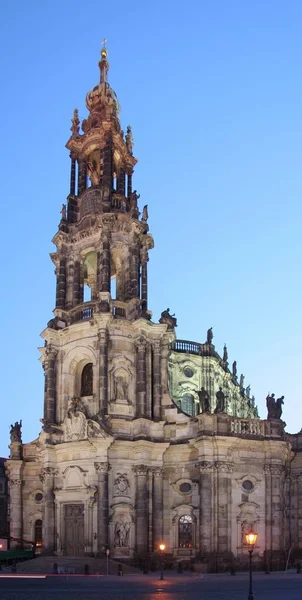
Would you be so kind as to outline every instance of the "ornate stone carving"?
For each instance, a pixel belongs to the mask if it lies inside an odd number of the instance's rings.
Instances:
[[[116,480],[115,478],[114,485],[114,495],[117,496],[126,496],[129,494],[130,488],[129,480],[128,479],[126,473],[117,473]]]
[[[69,411],[64,421],[65,429],[65,441],[74,441],[88,438],[87,437],[87,421],[85,415],[81,412],[75,412]]]
[[[163,477],[165,470],[163,467],[157,466],[153,466],[155,467],[151,467],[150,469],[154,477]]]

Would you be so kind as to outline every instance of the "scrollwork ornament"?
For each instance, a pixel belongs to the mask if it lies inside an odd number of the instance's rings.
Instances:
[[[264,464],[263,466],[263,470],[265,475],[269,475],[271,472],[271,466],[268,464]]]

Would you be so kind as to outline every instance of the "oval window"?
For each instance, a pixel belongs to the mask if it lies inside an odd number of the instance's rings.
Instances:
[[[193,376],[194,374],[193,370],[189,367],[185,367],[184,369],[184,373],[186,377],[190,377],[189,378]]]
[[[183,482],[185,483],[180,484],[179,488],[180,492],[185,493],[190,493],[192,488],[191,484],[187,482]]]
[[[249,480],[245,480],[244,482],[243,480],[242,486],[245,491],[250,492],[254,487],[253,483]]]

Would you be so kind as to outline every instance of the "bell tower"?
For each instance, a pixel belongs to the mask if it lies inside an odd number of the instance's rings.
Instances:
[[[107,49],[103,47],[99,61],[100,81],[86,96],[87,118],[80,123],[78,110],[74,110],[70,137],[66,145],[70,153],[70,187],[67,204],[62,206],[59,228],[53,239],[57,251],[50,255],[56,267],[56,299],[54,315],[42,335],[46,342],[41,356],[45,373],[44,425],[62,424],[77,398],[89,418],[101,422],[109,416],[116,415],[120,418],[134,419],[140,417],[159,420],[161,416],[160,355],[153,342],[159,342],[167,327],[151,323],[151,313],[148,309],[148,252],[153,246],[153,237],[149,234],[147,205],[140,214],[138,203],[139,194],[132,188],[133,171],[137,160],[133,155],[133,139],[130,125],[125,135],[121,128],[119,118],[119,104],[115,93],[108,83],[108,70]],[[146,382],[151,373],[152,384]]]
[[[62,216],[58,232],[53,239],[58,251],[50,255],[56,267],[57,282],[55,316],[67,323],[92,317],[95,312],[108,312],[131,321],[141,316],[150,320],[147,296],[147,274],[148,250],[153,247],[153,238],[148,232],[148,218],[147,205],[140,216],[138,205],[138,195],[132,188],[133,170],[137,161],[133,154],[133,140],[131,126],[127,127],[126,136],[121,129],[119,118],[119,104],[116,95],[107,80],[109,66],[106,47],[103,47],[99,61],[100,81],[86,96],[86,105],[89,112],[87,119],[83,120],[81,134],[78,110],[74,110],[70,137],[66,145],[70,153],[70,190],[66,204],[62,208]]]

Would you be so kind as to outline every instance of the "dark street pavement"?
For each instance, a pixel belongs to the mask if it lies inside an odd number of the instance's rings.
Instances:
[[[233,577],[228,574],[197,576],[193,574],[188,575],[164,574],[164,581],[160,581],[158,574],[146,575],[131,575],[122,577],[112,576],[87,577],[81,576],[50,576],[44,579],[36,579],[0,578],[0,600],[6,600],[141,600],[203,600],[243,600],[248,597],[248,573],[241,573]],[[302,575],[293,573],[254,574],[254,600],[302,600]]]

